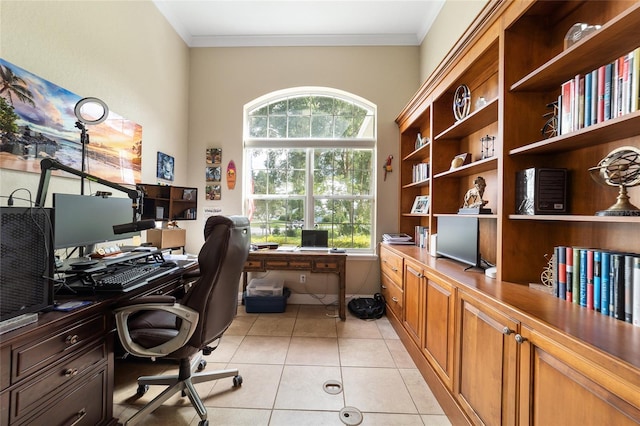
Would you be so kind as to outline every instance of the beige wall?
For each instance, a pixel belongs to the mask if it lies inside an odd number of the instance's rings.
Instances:
[[[438,65],[472,22],[489,0],[446,0],[436,20],[425,37],[420,47],[420,80],[425,81]]]
[[[143,149],[142,182],[155,183],[156,150],[168,153],[176,157],[176,184],[186,184],[188,121],[188,62],[189,49],[151,2],[133,1],[0,1],[0,57],[82,97],[95,96],[105,101],[111,110],[143,126]],[[39,174],[0,170],[0,195],[5,195],[17,188],[26,187],[35,196]],[[57,191],[79,193],[79,179],[53,178],[49,193]]]
[[[377,222],[378,242],[382,233],[396,231],[398,222],[398,130],[394,120],[418,86],[418,47],[413,47],[262,47],[258,48],[197,48],[191,50],[189,162],[192,166],[187,179],[204,191],[204,154],[207,147],[223,147],[223,164],[232,159],[239,167],[238,174],[242,175],[242,118],[243,106],[257,98],[274,91],[298,86],[320,86],[334,88],[349,92],[375,103],[378,108],[378,145],[377,156],[380,170],[376,170],[378,187]],[[377,259],[348,262],[347,292],[371,293],[379,290]],[[223,183],[221,201],[201,201],[200,205],[222,208],[224,214],[237,214],[242,212],[242,182],[238,182],[235,190],[229,191]],[[382,163],[390,153],[394,158],[393,165],[397,168],[383,181]],[[313,289],[315,281],[323,287],[327,277],[310,275],[308,286]],[[290,274],[284,279],[298,282],[297,274]],[[193,234],[188,239],[200,237]],[[311,291],[322,292],[322,288]]]
[[[19,1],[3,0],[0,4],[0,57],[81,96],[94,96],[103,99],[114,112],[143,125],[142,182],[155,183],[156,151],[168,153],[176,158],[176,184],[199,187],[199,221],[181,223],[187,230],[187,251],[196,253],[201,245],[204,207],[220,209],[223,215],[242,213],[242,180],[232,192],[223,184],[222,201],[204,201],[204,154],[207,147],[222,147],[224,164],[233,159],[242,175],[242,106],[254,99],[275,90],[298,86],[325,86],[347,91],[367,99],[378,106],[377,238],[384,232],[395,231],[398,223],[398,132],[394,119],[427,76],[437,65],[485,2],[448,0],[421,47],[202,48],[188,49],[150,1]],[[349,260],[348,292],[364,294],[379,291],[378,260]],[[0,169],[0,196],[22,186],[36,192],[38,175]],[[56,178],[49,191],[75,192],[79,186],[77,179]],[[333,282],[319,276],[309,281],[318,293],[328,285],[328,293],[334,293]],[[394,171],[383,181],[382,163],[389,154],[394,156]]]

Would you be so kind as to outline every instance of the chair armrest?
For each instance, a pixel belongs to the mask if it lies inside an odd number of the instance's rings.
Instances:
[[[151,303],[156,304],[166,304],[173,305],[177,300],[174,296],[166,295],[157,295],[153,296],[145,296],[132,299],[125,300],[118,303],[115,307],[115,309],[121,309],[121,308]]]
[[[167,302],[163,303],[140,303],[129,306],[118,307],[114,311],[117,329],[120,340],[125,350],[130,353],[136,356],[147,357],[162,357],[171,353],[185,345],[194,333],[198,325],[199,313],[192,309],[174,302]],[[159,310],[171,313],[181,319],[178,334],[172,339],[160,345],[150,348],[143,347],[135,343],[132,339],[127,324],[129,316],[137,312],[151,310]]]

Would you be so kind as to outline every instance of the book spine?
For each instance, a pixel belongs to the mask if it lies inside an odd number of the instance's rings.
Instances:
[[[566,134],[571,132],[573,126],[572,123],[572,104],[573,92],[574,80],[570,80],[562,84],[562,88],[561,93],[562,98],[560,120],[560,134]]]
[[[610,315],[609,304],[610,282],[610,253],[604,250],[601,255],[601,314],[608,316]]]
[[[585,250],[586,252],[586,308],[592,310],[594,309],[594,251],[589,249],[590,250]]]
[[[562,299],[566,299],[566,288],[567,290],[566,281],[566,247],[562,246],[555,247],[557,262],[557,273],[553,275],[557,276],[558,288],[558,292],[557,296]]]
[[[611,278],[610,282],[612,290],[612,300],[610,303],[610,309],[613,313],[613,317],[620,320],[624,320],[624,271],[625,255],[617,253],[611,253],[611,270],[610,272]]]
[[[579,263],[579,305],[585,307],[587,303],[587,250],[586,249],[578,249]]]
[[[592,73],[585,73],[584,80],[584,114],[583,127],[587,127],[591,125],[592,105]]]
[[[601,308],[601,250],[594,250],[593,255],[593,285],[594,283],[593,292],[593,309],[600,312]]]
[[[573,269],[572,286],[572,290],[573,296],[572,303],[580,305],[580,255],[581,249],[573,247]]]
[[[640,327],[640,256],[635,256],[633,260],[633,282],[632,321],[632,325]]]
[[[566,247],[566,256],[565,261],[566,259],[566,298],[565,298],[567,302],[572,303],[573,301],[573,291],[572,287],[573,279],[573,251],[572,247]]]
[[[597,89],[597,123],[604,121],[604,102],[605,80],[605,73],[606,66],[603,65],[598,68]]]
[[[624,282],[624,321],[632,324],[633,296],[633,290],[634,260],[635,256],[631,255],[625,255]]]
[[[598,121],[598,111],[597,113],[598,105],[598,76],[599,74],[597,69],[591,72],[592,77],[591,80],[592,87],[591,88],[591,118],[590,125],[595,125]]]
[[[631,112],[634,112],[640,109],[640,46],[633,51],[632,73],[631,84]]]
[[[576,123],[574,130],[578,130],[584,128],[585,116],[585,80],[584,76],[578,75],[575,78],[575,89],[576,87],[575,96],[576,103],[575,107],[574,112],[576,118],[574,119]]]
[[[604,98],[603,120],[607,120],[611,119],[612,91],[612,79],[613,65],[614,64],[610,63],[605,66],[604,87]]]

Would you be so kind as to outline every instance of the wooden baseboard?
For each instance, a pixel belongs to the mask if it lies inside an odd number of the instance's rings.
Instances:
[[[473,424],[465,414],[445,385],[423,355],[412,339],[403,327],[401,322],[393,313],[390,309],[387,309],[387,316],[394,329],[430,388],[452,425],[471,425]]]

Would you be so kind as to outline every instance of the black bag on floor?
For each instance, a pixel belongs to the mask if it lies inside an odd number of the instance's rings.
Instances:
[[[385,314],[386,306],[384,297],[381,293],[377,293],[371,298],[356,298],[349,301],[348,306],[349,311],[359,318],[362,319],[376,319],[380,318]]]

